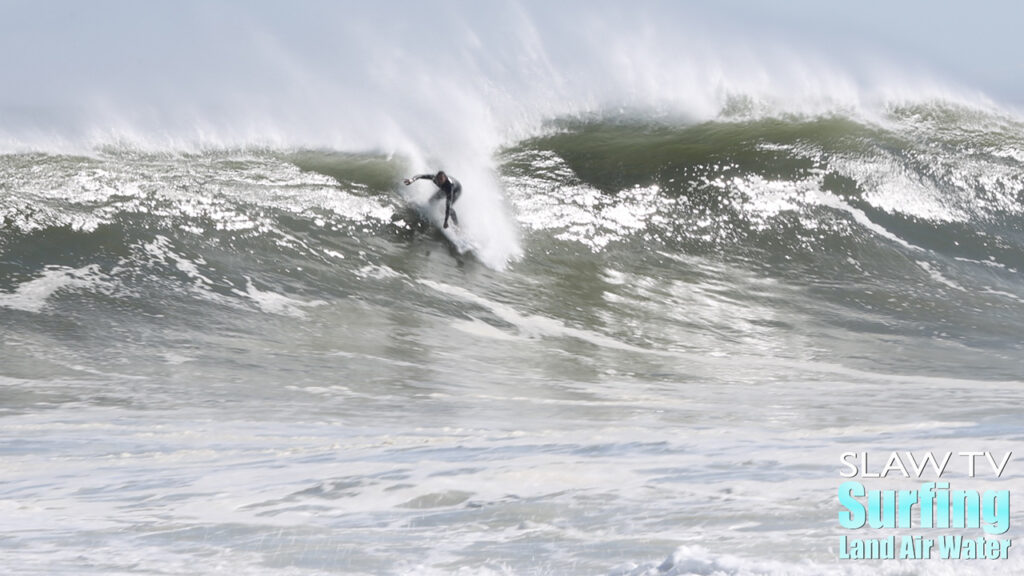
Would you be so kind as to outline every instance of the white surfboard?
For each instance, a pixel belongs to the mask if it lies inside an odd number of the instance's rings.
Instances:
[[[444,236],[460,255],[472,252],[476,249],[476,244],[460,227],[449,220],[449,228],[444,228],[444,201],[432,202],[428,201],[415,201],[411,202],[422,218],[428,222]]]

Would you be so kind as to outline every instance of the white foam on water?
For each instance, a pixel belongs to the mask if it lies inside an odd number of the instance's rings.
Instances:
[[[647,354],[657,354],[656,351],[635,347],[599,333],[570,327],[558,319],[532,314],[524,314],[507,305],[478,296],[463,288],[429,280],[420,279],[419,283],[447,296],[453,296],[467,302],[475,304],[488,310],[500,319],[515,326],[520,334],[528,338],[549,337],[576,338],[601,347]]]
[[[231,289],[234,294],[248,298],[262,311],[266,313],[304,318],[307,313],[305,309],[325,305],[325,301],[319,299],[306,301],[290,297],[271,290],[259,290],[250,277],[246,276],[246,290]]]
[[[882,576],[952,576],[956,575],[973,576],[987,576],[995,573],[1006,574],[1015,573],[1024,568],[1024,562],[1016,559],[956,561],[934,559],[928,560],[896,560],[880,561],[850,560],[827,563],[818,561],[784,562],[726,554],[714,554],[699,546],[682,546],[662,561],[625,566],[610,573],[610,576],[871,576],[875,575]]]
[[[62,266],[52,266],[45,269],[40,277],[25,282],[17,286],[12,293],[0,293],[0,307],[34,313],[39,313],[43,311],[53,296],[61,292],[83,289],[95,289],[103,285],[103,279],[96,264],[76,269]]]
[[[936,268],[934,264],[924,261],[916,261],[917,265],[928,274],[931,279],[940,284],[958,291],[965,292],[969,291],[949,278]]]

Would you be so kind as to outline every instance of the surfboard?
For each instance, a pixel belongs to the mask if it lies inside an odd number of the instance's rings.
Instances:
[[[410,201],[411,205],[415,208],[421,218],[442,234],[449,243],[460,255],[473,252],[476,248],[476,243],[466,234],[464,229],[450,221],[448,228],[444,228],[444,201],[432,202],[428,201]]]

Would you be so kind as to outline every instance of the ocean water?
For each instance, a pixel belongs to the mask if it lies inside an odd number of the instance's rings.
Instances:
[[[94,110],[10,112],[0,156],[0,563],[9,574],[609,574],[624,575],[1010,574],[1024,569],[1013,547],[1007,560],[841,560],[838,494],[844,452],[870,453],[876,471],[891,452],[1015,451],[1024,436],[1021,400],[1024,306],[1024,119],[1005,106],[921,85],[894,97],[853,89],[834,68],[816,89],[761,85],[747,69],[733,67],[731,90],[678,88],[686,76],[654,42],[554,54],[545,53],[543,11],[514,11],[520,35],[483,41],[533,49],[523,69],[505,55],[474,68],[444,49],[402,43],[385,57],[396,61],[453,57],[454,70],[486,79],[451,103],[428,93],[345,101],[357,109],[329,117],[341,135],[317,132],[311,119],[262,116],[268,128],[205,116],[202,129],[185,121],[184,108],[114,124]],[[466,189],[455,207],[475,250],[461,254],[417,211],[434,187],[400,180],[442,164]],[[580,91],[559,58],[587,65],[615,54],[643,94],[598,83]],[[960,488],[1016,490],[1024,473],[1012,457],[1003,474],[968,477],[957,460],[944,478]],[[888,490],[914,484],[894,473],[869,485]],[[1024,515],[1014,500],[1006,539],[1018,534]],[[428,110],[428,130],[394,128]],[[707,73],[700,54],[684,62],[691,77]],[[919,529],[877,531],[878,536],[932,533]],[[642,82],[659,72],[676,73],[673,82]],[[538,75],[565,81],[533,90]],[[482,41],[459,29],[459,45]]]

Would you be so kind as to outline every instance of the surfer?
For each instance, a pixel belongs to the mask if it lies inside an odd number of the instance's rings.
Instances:
[[[451,207],[458,199],[461,194],[462,190],[461,184],[455,179],[450,177],[443,171],[439,171],[435,174],[424,174],[405,179],[404,184],[409,186],[412,182],[422,179],[431,179],[439,189],[429,200],[433,202],[440,199],[443,193],[446,200],[445,211],[445,216],[443,227],[448,228],[449,215],[454,224],[458,227],[458,219],[455,210]]]

